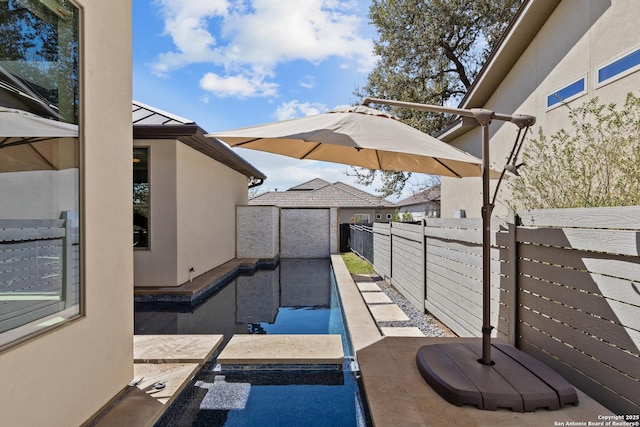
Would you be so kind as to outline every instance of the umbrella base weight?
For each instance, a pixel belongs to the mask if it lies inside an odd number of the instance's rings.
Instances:
[[[575,389],[555,371],[536,359],[510,345],[492,344],[492,365],[484,365],[477,361],[482,355],[482,344],[480,339],[461,339],[460,342],[427,345],[420,348],[416,356],[417,365],[425,381],[444,399],[457,406],[472,405],[485,410],[495,410],[505,408],[520,412],[532,412],[538,409],[557,410],[568,404],[578,405],[578,398]]]

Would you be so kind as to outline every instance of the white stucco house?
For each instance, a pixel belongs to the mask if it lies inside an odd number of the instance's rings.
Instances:
[[[132,107],[133,137],[134,203],[134,283],[136,287],[176,287],[236,257],[236,207],[248,204],[248,189],[261,184],[266,176],[218,140],[205,137],[206,132],[191,120],[163,111],[134,100]]]
[[[598,97],[600,102],[623,104],[628,92],[640,92],[640,33],[636,30],[640,12],[640,2],[632,0],[526,0],[459,106],[463,108],[484,108],[505,114],[522,113],[536,116],[535,133],[540,126],[546,135],[551,135],[563,128],[568,129],[568,109],[563,105],[577,106],[594,97]],[[459,179],[442,177],[442,218],[453,218],[456,212],[466,212],[466,217],[481,217],[481,178],[467,178]],[[502,170],[515,139],[517,128],[509,123],[494,121],[490,128],[490,162],[495,169]],[[440,139],[481,158],[481,128],[465,127],[459,120],[439,135]],[[508,211],[505,201],[510,197],[508,186],[502,185],[493,216],[504,217]]]

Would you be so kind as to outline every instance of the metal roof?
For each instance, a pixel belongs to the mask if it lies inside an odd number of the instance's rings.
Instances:
[[[263,205],[299,208],[327,207],[392,208],[394,204],[381,197],[376,196],[341,182],[330,183],[324,180],[317,178],[293,187],[286,191],[273,191],[261,194],[249,200],[249,205]]]
[[[132,101],[132,110],[133,134],[134,139],[175,139],[235,170],[251,179],[263,180],[267,177],[260,171],[233,151],[225,144],[216,139],[205,137],[206,132],[193,121],[164,111],[137,101]]]

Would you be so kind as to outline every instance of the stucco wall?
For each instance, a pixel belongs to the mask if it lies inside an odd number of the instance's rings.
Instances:
[[[133,277],[131,203],[132,170],[131,165],[131,2],[127,0],[82,0],[84,22],[82,120],[84,151],[84,226],[83,243],[85,316],[0,354],[0,412],[3,426],[78,426],[90,417],[127,385],[133,377],[132,348],[133,322]]]
[[[193,267],[197,276],[234,258],[236,251],[235,235],[236,231],[236,206],[248,204],[247,180],[245,176],[184,144],[180,143],[177,147],[177,168],[176,172],[177,186],[177,285],[189,281],[189,269]]]
[[[236,210],[237,219],[236,242],[237,247],[235,255],[239,258],[262,258],[269,259],[278,256],[280,252],[280,208],[273,206],[238,206]]]
[[[0,193],[3,201],[0,205],[0,218],[40,219],[51,218],[59,218],[62,211],[77,211],[77,194],[74,189],[78,188],[79,176],[77,168],[71,169],[15,172],[9,173],[5,172],[0,175]]]
[[[540,126],[547,136],[562,128],[569,129],[567,107],[560,107],[548,110],[546,104],[548,95],[586,75],[587,94],[570,102],[569,106],[576,107],[595,96],[603,103],[614,102],[621,106],[627,93],[634,90],[636,95],[640,94],[640,71],[597,88],[596,69],[623,54],[640,47],[640,33],[635,30],[640,10],[640,2],[633,0],[564,0],[558,6],[490,99],[483,107],[502,113],[522,113],[536,115],[537,121],[532,130],[535,135]],[[455,209],[465,209],[468,217],[481,217],[481,181],[477,178],[458,179],[442,177],[442,217],[452,217]],[[517,127],[494,120],[491,126],[491,161],[495,168],[501,170],[515,138]],[[474,130],[455,140],[452,144],[477,156],[481,155],[479,130]],[[507,213],[506,201],[511,196],[503,183],[493,216],[505,217]]]
[[[178,280],[176,263],[177,255],[177,200],[176,173],[177,165],[176,158],[177,146],[182,144],[175,140],[134,140],[134,147],[149,147],[150,212],[149,219],[149,249],[134,249],[134,282],[136,286],[175,286]]]

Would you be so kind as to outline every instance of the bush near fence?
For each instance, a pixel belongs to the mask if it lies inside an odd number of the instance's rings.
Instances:
[[[517,212],[508,220],[492,220],[491,279],[491,302],[492,324],[497,327],[494,335],[503,338],[557,370],[575,385],[617,414],[639,414],[640,408],[640,207],[569,209]],[[372,241],[372,253],[361,254],[373,264],[374,268],[416,306],[433,314],[460,336],[480,336],[481,318],[482,266],[481,220],[471,219],[427,219],[421,225],[374,223],[371,230],[352,228],[352,241],[366,241],[362,234],[369,233]]]

